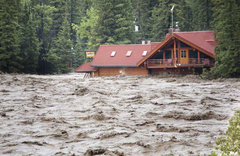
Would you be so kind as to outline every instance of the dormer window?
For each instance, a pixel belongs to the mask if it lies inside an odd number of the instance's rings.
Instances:
[[[116,53],[116,51],[112,51],[111,56],[112,57],[114,57]]]
[[[128,57],[131,55],[132,51],[128,51],[126,55]]]
[[[143,51],[143,52],[142,56],[146,56],[147,52],[148,51]]]

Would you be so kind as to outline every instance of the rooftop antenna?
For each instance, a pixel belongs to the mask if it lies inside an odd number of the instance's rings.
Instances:
[[[174,6],[176,5],[173,5],[171,9],[172,17],[172,27],[171,25],[172,31],[172,36],[173,34],[173,14]]]

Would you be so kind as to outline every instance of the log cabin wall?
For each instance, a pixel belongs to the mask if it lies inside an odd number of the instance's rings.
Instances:
[[[151,69],[151,74],[156,75],[160,75],[164,73],[173,74],[193,74],[194,72],[200,74],[202,73],[202,68],[166,68],[168,69],[161,68],[157,68],[155,69]]]
[[[109,67],[105,68],[101,67],[103,68],[98,68],[98,76],[108,76],[123,75],[148,75],[148,70],[146,68],[142,67],[138,67],[134,68],[135,67],[129,68],[131,67],[127,68],[113,67]]]
[[[99,76],[98,71],[95,71],[94,73],[94,77],[98,77]]]

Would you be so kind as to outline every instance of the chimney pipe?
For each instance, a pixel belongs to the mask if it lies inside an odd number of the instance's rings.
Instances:
[[[148,38],[147,44],[150,45],[151,44],[151,40],[149,39]]]
[[[175,30],[171,25],[169,30],[168,31],[169,36],[170,35],[174,32],[175,32]]]
[[[142,45],[145,45],[145,40],[142,40]]]

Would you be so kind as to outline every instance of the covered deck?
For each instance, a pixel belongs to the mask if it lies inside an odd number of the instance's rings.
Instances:
[[[183,67],[210,67],[214,66],[214,60],[207,58],[188,58],[188,59],[183,62],[184,61],[178,61],[176,58],[176,62],[174,59],[151,59],[147,60],[147,67],[150,68],[166,68]]]

